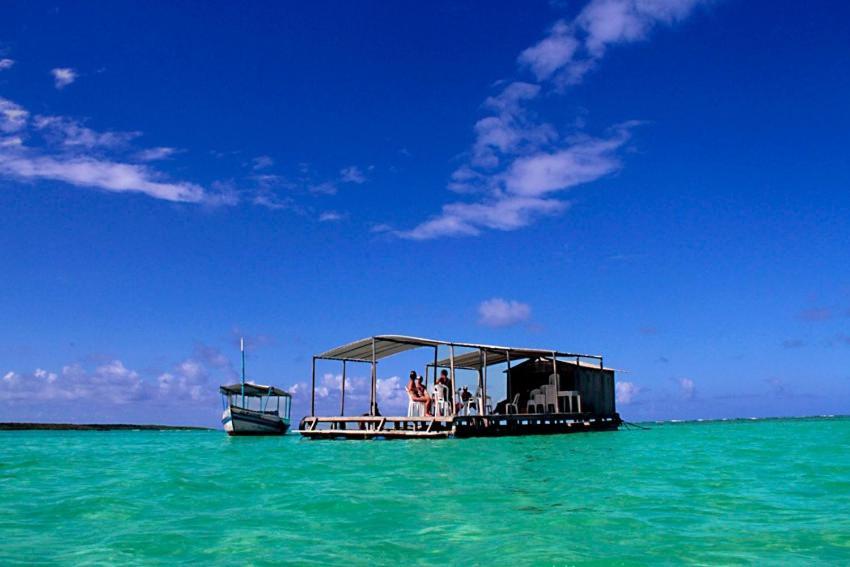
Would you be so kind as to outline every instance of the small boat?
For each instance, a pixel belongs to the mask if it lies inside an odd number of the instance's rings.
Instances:
[[[288,431],[290,424],[291,396],[288,392],[274,386],[262,385],[246,382],[244,340],[241,340],[242,368],[240,383],[220,387],[223,407],[222,422],[225,431],[230,435],[283,435]]]

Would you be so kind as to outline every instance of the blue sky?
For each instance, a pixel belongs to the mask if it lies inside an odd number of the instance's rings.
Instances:
[[[295,389],[295,415],[304,413],[311,354],[363,336],[386,333],[602,353],[619,372],[619,409],[627,420],[848,413],[850,409],[850,241],[847,134],[850,129],[850,7],[829,3],[674,0],[579,2],[470,3],[336,2],[175,5],[8,2],[0,19],[0,314],[0,420],[127,421],[216,425],[218,416],[217,384],[234,379],[240,334],[249,338],[249,378]],[[430,355],[388,361],[381,372],[384,406],[399,405],[398,377]],[[336,407],[335,366],[321,367],[322,407]],[[354,373],[354,406],[367,369]]]

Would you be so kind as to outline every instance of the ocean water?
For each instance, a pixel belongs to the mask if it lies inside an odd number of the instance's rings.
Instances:
[[[649,424],[650,430],[511,438],[432,441],[308,441],[292,435],[281,438],[229,438],[219,432],[0,432],[0,564],[322,564],[611,564],[850,564],[850,418]]]

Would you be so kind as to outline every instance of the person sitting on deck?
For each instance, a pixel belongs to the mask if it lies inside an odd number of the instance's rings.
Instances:
[[[444,368],[441,372],[439,377],[436,382],[436,385],[443,386],[448,390],[450,398],[451,396],[451,392],[450,383],[448,377],[448,372]]]
[[[469,401],[473,398],[473,394],[469,391],[468,386],[464,385],[461,390],[459,395],[460,401],[458,405],[458,411],[465,407],[468,408],[469,406]],[[467,413],[469,412],[467,408]]]
[[[411,370],[409,377],[409,381],[406,390],[409,396],[412,401],[424,404],[424,415],[430,415],[431,405],[431,398],[427,393],[424,387],[421,383],[421,377],[419,377],[417,384],[417,376],[415,371]]]

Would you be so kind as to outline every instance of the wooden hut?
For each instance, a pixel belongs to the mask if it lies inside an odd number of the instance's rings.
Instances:
[[[557,374],[558,390],[577,392],[582,411],[593,415],[610,417],[616,414],[614,387],[614,370],[578,360],[569,360],[557,359],[553,367],[552,357],[540,357],[529,359],[503,372],[510,375],[507,379],[507,399],[512,400],[519,394],[519,408],[528,408],[529,393],[551,383],[553,374]]]

